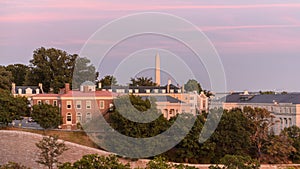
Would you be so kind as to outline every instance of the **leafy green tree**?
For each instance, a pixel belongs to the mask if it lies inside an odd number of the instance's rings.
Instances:
[[[117,85],[117,81],[115,77],[111,75],[107,75],[100,80],[100,81],[103,87],[106,86],[113,86]]]
[[[7,164],[0,166],[0,169],[30,169],[30,168],[18,163],[12,162],[8,162]]]
[[[200,83],[196,80],[194,79],[190,79],[190,81],[189,79],[185,85],[184,84],[184,89],[189,92],[191,92],[196,91],[199,95],[202,90]]]
[[[76,60],[76,62],[73,75],[72,88],[79,88],[82,83],[86,81],[88,81],[95,82],[95,81],[98,77],[99,73],[96,72],[96,68],[89,62],[91,62],[88,58],[84,57],[78,57]]]
[[[7,125],[13,121],[11,120],[20,119],[20,116],[24,116],[29,113],[28,103],[27,99],[23,97],[18,97],[14,98],[10,92],[6,90],[0,90],[0,122],[6,125]]]
[[[151,77],[150,78],[146,77],[139,77],[135,78],[131,78],[130,82],[131,81],[132,82],[128,85],[133,86],[156,86],[158,85],[154,82],[153,81]]]
[[[37,148],[39,148],[40,152],[38,158],[37,163],[44,165],[50,169],[53,169],[55,164],[59,163],[58,162],[58,157],[61,155],[68,149],[64,143],[64,142],[58,140],[58,136],[54,135],[56,136],[48,136],[43,137],[43,139],[37,143],[36,144]]]
[[[285,128],[283,132],[284,133],[293,141],[292,146],[297,150],[293,152],[292,152],[290,156],[290,160],[291,159],[293,163],[300,163],[300,128],[296,126],[291,126],[293,127]]]
[[[11,72],[13,77],[12,81],[18,86],[22,86],[24,84],[26,75],[29,70],[29,67],[27,65],[19,64],[13,64],[6,66],[6,70]]]
[[[54,128],[58,127],[62,122],[62,118],[58,107],[47,104],[43,104],[39,105],[34,105],[33,107],[32,114],[31,114],[33,119],[42,127],[45,129]]]
[[[43,83],[44,91],[49,93],[50,89],[53,89],[54,93],[58,93],[59,89],[64,87],[64,83],[72,83],[72,77],[74,69],[75,62],[78,56],[75,54],[69,54],[66,52],[58,49],[52,48],[47,49],[42,47],[33,52],[33,59],[30,60],[30,69],[26,76],[25,85],[35,85],[39,83]]]
[[[88,154],[90,155],[85,155],[79,160],[73,163],[74,164],[69,163],[65,163],[60,166],[59,165],[59,169],[130,169],[130,165],[128,164],[122,164],[115,155],[111,155],[106,157],[104,156],[100,156],[96,154]]]
[[[208,168],[211,169],[259,169],[260,165],[258,161],[256,160],[250,159],[252,158],[248,156],[232,155],[225,155],[219,162],[225,166],[221,167],[218,165],[212,165]]]
[[[251,140],[250,138],[252,133],[251,130],[252,129],[248,123],[252,123],[249,120],[240,109],[233,109],[229,111],[225,110],[219,123],[217,128],[209,140],[215,143],[216,147],[214,153],[215,153],[215,157],[214,162],[216,162],[221,158],[227,154],[232,155],[247,155],[250,150],[251,146]]]
[[[13,79],[12,74],[11,72],[6,70],[5,67],[1,66],[0,67],[0,89],[7,90],[9,91],[11,88],[12,81]]]

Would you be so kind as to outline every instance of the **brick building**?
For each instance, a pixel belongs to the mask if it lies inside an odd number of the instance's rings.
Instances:
[[[60,94],[38,94],[32,97],[33,105],[38,104],[50,104],[59,107],[61,114],[63,118],[63,123],[61,127],[64,129],[77,129],[77,123],[83,123],[87,122],[97,113],[101,113],[103,114],[107,112],[112,105],[114,93],[107,91],[97,91],[95,85],[91,82],[86,82],[81,85],[80,90],[74,91],[76,90],[70,90],[70,85],[65,83],[65,88],[61,90]]]

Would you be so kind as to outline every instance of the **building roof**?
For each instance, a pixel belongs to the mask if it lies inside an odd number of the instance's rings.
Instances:
[[[111,97],[116,96],[116,94],[108,91],[93,91],[89,92],[73,91],[69,91],[69,92],[65,94],[62,94],[59,96],[64,97]]]
[[[225,102],[228,103],[272,103],[276,102],[280,104],[281,103],[287,103],[296,104],[300,104],[300,93],[296,93],[280,94],[253,94],[245,95],[241,93],[233,93],[231,94],[226,96],[226,98]]]
[[[106,86],[102,87],[102,89],[106,89],[106,90],[110,89],[114,92],[116,92],[116,90],[120,89],[124,89],[126,94],[127,93],[128,93],[129,88],[130,89],[134,90],[135,89],[139,89],[139,93],[146,93],[146,90],[149,89],[152,91],[156,89],[160,90],[164,89],[167,90],[167,85],[163,86]],[[182,88],[176,86],[172,84],[170,84],[170,89],[174,89],[174,93],[175,93]]]
[[[172,97],[168,95],[164,96],[156,95],[152,95],[150,96],[141,96],[143,100],[144,99],[148,99],[152,97],[153,98],[155,98],[156,102],[162,102],[177,103],[185,103],[180,100],[176,98]]]
[[[15,93],[18,93],[19,95],[19,89],[23,90],[22,91],[21,95],[22,94],[26,94],[26,89],[30,88],[32,90],[32,94],[36,94],[36,89],[40,89],[40,87],[38,86],[16,86],[15,89]],[[41,93],[41,90],[40,91]]]

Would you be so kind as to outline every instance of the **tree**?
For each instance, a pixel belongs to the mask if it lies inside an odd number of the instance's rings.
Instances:
[[[89,63],[91,62],[88,58],[84,57],[78,57],[76,60],[76,62],[73,75],[72,88],[79,88],[82,83],[86,81],[90,81],[95,82],[95,81],[98,77],[99,73],[96,72],[96,69],[93,64]]]
[[[11,72],[6,70],[5,67],[1,66],[0,67],[0,89],[6,90],[10,91],[13,77],[12,78],[12,74]]]
[[[49,136],[47,137],[43,137],[43,139],[37,143],[36,144],[37,148],[39,148],[40,152],[38,158],[38,159],[36,162],[46,166],[50,169],[53,169],[55,164],[59,163],[58,162],[58,157],[63,154],[64,151],[68,150],[68,149],[64,143],[58,140],[58,136]]]
[[[8,65],[6,68],[6,70],[11,72],[13,77],[12,80],[17,86],[22,86],[24,84],[26,75],[29,70],[29,67],[27,65],[19,64],[11,64],[13,65]]]
[[[40,105],[35,105],[33,106],[32,115],[33,120],[35,120],[39,125],[45,129],[54,128],[58,127],[62,122],[62,118],[59,112],[59,108],[57,106],[53,106],[48,104],[42,104]]]
[[[73,163],[74,164],[69,163],[65,163],[60,166],[59,165],[59,169],[101,169],[130,169],[130,165],[128,164],[122,164],[115,155],[111,155],[106,157],[104,156],[100,156],[97,154],[88,154],[90,155],[85,155],[79,160]]]
[[[64,87],[64,83],[71,83],[75,64],[75,62],[78,56],[75,54],[69,54],[66,52],[58,49],[52,48],[47,49],[42,47],[33,52],[33,59],[30,60],[30,69],[26,76],[25,85],[35,85],[39,83],[43,83],[44,91],[49,93],[50,89],[53,89],[54,93],[58,93],[59,89]]]
[[[24,97],[18,97],[14,98],[9,91],[5,90],[0,90],[0,123],[7,125],[16,119],[20,119],[20,116],[25,116],[29,111],[28,102],[26,98]]]
[[[211,169],[259,169],[260,165],[258,161],[251,159],[252,158],[248,156],[232,155],[225,155],[220,161],[220,163],[224,165],[224,167],[220,167],[217,165],[212,165],[208,168]]]
[[[276,136],[270,135],[269,141],[266,143],[263,149],[262,160],[262,162],[267,163],[275,164],[279,164],[290,163],[289,156],[294,152],[296,152],[296,149],[292,146],[293,142],[294,141],[290,138],[288,136],[285,132],[282,132],[280,135]]]
[[[117,81],[115,77],[111,75],[107,75],[100,80],[100,81],[103,87],[104,86],[113,86],[117,85]]]
[[[146,77],[139,77],[135,78],[131,78],[130,82],[131,81],[132,82],[128,85],[133,86],[156,86],[158,85],[154,82],[153,81],[151,77],[150,78]]]
[[[200,83],[194,79],[191,79],[189,80],[188,81],[184,86],[184,89],[189,92],[191,92],[196,91],[199,95],[202,90]]]
[[[274,117],[270,112],[265,109],[257,108],[252,108],[247,106],[245,107],[244,107],[243,111],[250,122],[250,127],[252,132],[250,137],[252,142],[255,147],[256,154],[255,155],[259,160],[261,162],[262,152],[263,154],[262,149],[267,142],[268,144],[269,139],[269,135],[270,127],[273,125],[272,120]]]
[[[249,120],[240,109],[233,109],[229,111],[225,110],[219,123],[218,126],[215,131],[212,135],[209,141],[213,142],[217,145],[216,146],[214,151],[215,157],[213,162],[218,162],[218,160],[228,154],[231,155],[248,155],[248,152],[249,154],[252,143],[250,138],[252,133],[252,129],[249,124],[252,122]]]
[[[30,168],[25,166],[18,163],[12,162],[8,162],[7,164],[0,166],[0,169],[30,169]]]
[[[293,127],[285,128],[282,132],[285,134],[293,141],[292,145],[295,149],[295,151],[291,153],[289,157],[292,161],[294,163],[300,163],[300,128],[296,126],[291,126]]]

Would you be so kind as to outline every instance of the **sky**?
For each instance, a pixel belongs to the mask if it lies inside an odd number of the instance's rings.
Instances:
[[[300,72],[300,2],[295,0],[264,0],[241,0],[185,1],[171,0],[165,1],[150,1],[130,0],[125,2],[118,0],[107,1],[93,0],[28,0],[24,1],[18,0],[0,0],[0,64],[5,65],[19,63],[28,64],[34,50],[41,47],[52,47],[64,50],[71,54],[80,53],[87,41],[99,29],[112,21],[125,16],[143,12],[153,12],[169,14],[182,18],[193,24],[207,36],[219,55],[224,71],[228,91],[241,91],[246,90],[255,91],[264,90],[300,92],[300,80],[298,76]],[[96,65],[102,76],[106,74],[113,74],[118,67],[118,63],[122,63],[127,56],[139,50],[141,55],[147,57],[142,49],[155,48],[160,53],[162,60],[162,65],[168,61],[163,62],[165,55],[174,53],[182,58],[194,73],[195,77],[205,89],[211,89],[211,83],[205,65],[190,59],[193,54],[179,44],[165,37],[158,37],[154,35],[144,35],[129,39],[119,44],[107,54],[102,65]],[[154,57],[156,53],[146,52],[153,59],[152,66],[154,63]],[[176,80],[176,76],[172,76],[175,82],[184,83],[183,79]],[[180,30],[187,33],[189,30]],[[134,57],[139,53],[135,53]],[[164,83],[167,78],[167,74]]]

